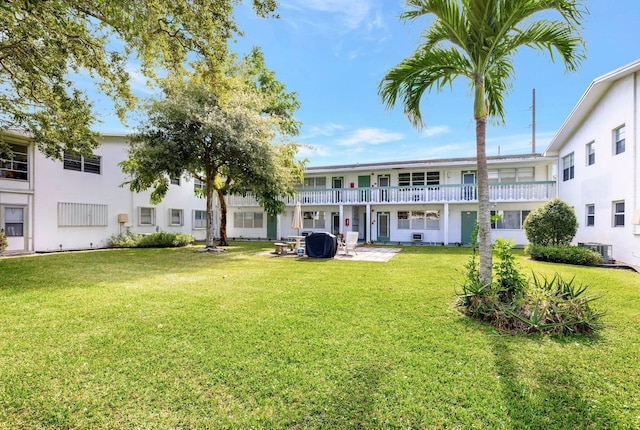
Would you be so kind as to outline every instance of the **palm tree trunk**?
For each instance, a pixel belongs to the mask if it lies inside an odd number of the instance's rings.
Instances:
[[[490,201],[488,181],[488,174],[486,154],[486,121],[489,113],[489,109],[485,93],[485,84],[483,72],[478,72],[475,77],[474,88],[475,92],[474,97],[474,117],[476,121],[477,170],[478,192],[478,244],[480,260],[479,274],[482,285],[487,285],[491,283],[492,279],[492,245],[490,213]]]
[[[486,154],[486,116],[481,118],[476,118],[476,131],[478,182],[478,241],[480,261],[480,279],[483,285],[488,285],[492,280],[492,241],[490,211],[490,201],[488,181],[488,174]]]
[[[216,189],[219,201],[220,207],[220,235],[219,246],[229,246],[227,239],[227,234],[226,230],[227,222],[227,208],[225,199],[223,191],[219,189]]]

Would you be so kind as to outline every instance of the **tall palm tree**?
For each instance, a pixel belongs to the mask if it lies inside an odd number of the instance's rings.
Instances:
[[[588,11],[576,0],[407,0],[408,10],[401,15],[401,19],[410,20],[430,14],[435,18],[423,35],[423,40],[414,53],[386,73],[379,86],[379,94],[388,109],[393,108],[399,99],[410,122],[419,129],[424,125],[420,110],[420,101],[425,91],[435,89],[440,90],[460,77],[468,80],[474,95],[474,116],[476,123],[477,168],[478,182],[478,241],[480,253],[480,279],[485,286],[492,281],[492,261],[489,190],[486,157],[486,123],[489,116],[504,122],[503,99],[510,88],[514,76],[513,57],[521,46],[548,52],[553,61],[555,53],[561,57],[568,71],[576,70],[584,55],[584,42],[579,33],[582,17]]]

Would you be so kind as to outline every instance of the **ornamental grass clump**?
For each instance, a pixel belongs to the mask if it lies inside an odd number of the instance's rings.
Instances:
[[[550,279],[533,274],[533,280],[528,280],[523,276],[511,251],[513,246],[512,242],[499,238],[494,245],[497,261],[494,265],[495,278],[491,284],[483,285],[480,280],[477,262],[477,253],[474,248],[471,258],[465,267],[466,271],[465,278],[461,284],[462,291],[458,296],[457,304],[461,312],[476,319],[488,322],[502,332],[515,333],[543,333],[559,335],[578,333],[591,333],[601,327],[602,312],[592,309],[591,303],[599,297],[585,294],[587,286],[577,284],[574,278],[567,281],[557,274]]]

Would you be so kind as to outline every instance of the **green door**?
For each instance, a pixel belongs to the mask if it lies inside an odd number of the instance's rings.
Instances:
[[[267,226],[267,236],[269,241],[276,240],[277,240],[277,218],[274,216],[269,215],[268,217]]]
[[[377,241],[385,243],[390,240],[390,212],[377,212]]]
[[[462,211],[461,234],[461,240],[462,244],[467,245],[471,244],[473,232],[477,221],[477,211]]]
[[[371,185],[370,176],[366,175],[367,176],[358,176],[359,199],[360,202],[368,202],[370,199],[370,187]]]

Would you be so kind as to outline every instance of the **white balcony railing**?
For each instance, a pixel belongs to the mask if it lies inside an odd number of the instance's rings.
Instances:
[[[298,201],[304,205],[379,204],[434,203],[460,203],[477,202],[477,184],[467,185],[454,185],[352,188],[301,190],[296,197],[285,199],[285,205],[293,205]],[[555,181],[537,182],[497,183],[490,184],[490,201],[495,202],[533,202],[544,201],[556,197],[556,185]],[[235,195],[226,197],[227,205],[235,207],[258,206],[256,201],[249,193],[246,197]]]

